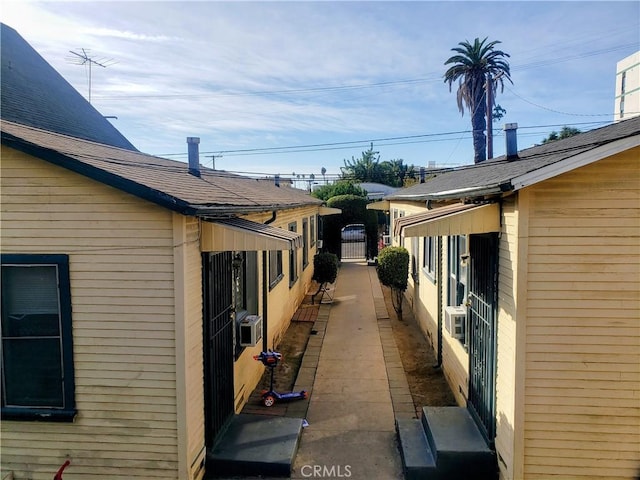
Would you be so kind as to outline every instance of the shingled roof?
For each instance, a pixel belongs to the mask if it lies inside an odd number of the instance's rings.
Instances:
[[[516,190],[524,186],[520,180],[524,178],[531,179],[536,173],[544,170],[562,173],[568,164],[579,164],[581,159],[598,159],[614,153],[619,144],[624,149],[640,145],[640,116],[630,119],[563,139],[519,151],[517,159],[508,159],[503,156],[477,164],[438,172],[424,183],[399,190],[385,197],[386,200],[404,200],[419,201],[433,199],[462,198],[494,194]],[[619,142],[628,139],[623,145]]]
[[[134,146],[50,65],[12,28],[4,24],[0,24],[1,57],[1,111],[2,119],[70,136],[129,150],[136,150]]]
[[[200,178],[188,173],[188,165],[182,162],[165,159],[121,148],[117,148],[2,120],[0,124],[2,144],[73,171],[183,214],[217,218],[222,218],[240,214],[277,210],[312,205],[319,205],[323,202],[298,189],[287,187],[278,187],[272,183],[219,171],[202,168]]]
[[[303,191],[229,173],[202,168],[200,177],[189,174],[187,164],[141,153],[69,84],[12,28],[1,23],[2,58],[1,133],[2,144],[73,171],[183,214],[215,218],[225,218],[240,214],[286,209],[308,205],[321,205],[322,201],[312,197]]]

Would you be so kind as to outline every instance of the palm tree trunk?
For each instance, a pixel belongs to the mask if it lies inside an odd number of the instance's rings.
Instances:
[[[482,81],[479,88],[475,89],[475,103],[472,116],[473,139],[474,151],[474,163],[479,163],[486,160],[486,138],[485,133],[486,123],[485,119],[486,111],[486,101],[485,92],[483,87],[484,81]]]

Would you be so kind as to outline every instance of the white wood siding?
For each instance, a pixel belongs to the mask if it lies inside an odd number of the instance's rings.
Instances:
[[[636,148],[625,153],[570,172],[531,188],[526,345],[525,418],[525,447],[524,470],[526,477],[536,480],[550,478],[634,478],[640,466],[640,330],[639,326],[640,256],[640,182],[638,164],[640,149]]]
[[[16,479],[50,479],[68,456],[72,463],[64,475],[70,479],[177,478],[175,326],[172,217],[170,212],[89,179],[2,146],[1,165],[2,253],[56,253],[70,255],[71,297],[72,301],[77,417],[74,423],[2,421],[2,470],[14,471]]]

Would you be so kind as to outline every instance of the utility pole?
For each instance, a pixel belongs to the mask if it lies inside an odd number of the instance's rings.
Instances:
[[[73,51],[68,52],[75,56],[70,58],[70,62],[79,65],[84,65],[88,66],[88,79],[89,87],[88,100],[91,104],[92,76],[92,65],[96,65],[105,68],[116,63],[112,60],[104,60],[100,59],[100,61],[96,60],[89,56],[89,52],[83,48],[81,48],[82,53],[78,53]]]

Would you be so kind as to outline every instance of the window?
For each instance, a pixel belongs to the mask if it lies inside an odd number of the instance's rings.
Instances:
[[[468,264],[467,236],[448,236],[448,275],[447,306],[462,306],[466,303],[468,279],[467,281]],[[466,332],[468,331],[467,318],[460,326],[462,330],[458,338],[463,345],[467,345],[467,337]]]
[[[282,251],[269,251],[269,288],[272,289],[276,286],[283,277],[283,272]]]
[[[302,221],[303,246],[303,270],[306,268],[309,262],[308,260],[309,250],[308,219],[304,218]]]
[[[316,244],[316,216],[314,215],[309,218],[310,222],[310,245],[313,246]]]
[[[424,253],[422,266],[426,274],[431,280],[435,282],[436,278],[437,264],[437,237],[423,237],[423,247]]]
[[[239,331],[239,323],[248,315],[254,315],[258,314],[258,267],[257,252],[238,252],[235,257],[242,261],[237,271],[237,278],[234,278],[235,291],[234,296],[236,327],[235,357],[237,360],[246,347],[240,346]]]
[[[414,282],[417,282],[419,277],[419,238],[413,237],[411,240],[411,274]]]
[[[450,236],[448,239],[448,273],[449,277],[447,297],[448,301],[447,305],[452,306],[460,306],[464,304],[467,293],[467,264],[468,260],[467,256],[466,236]]]
[[[297,249],[291,249],[289,253],[289,286],[291,287],[297,280],[298,271],[297,266]],[[297,232],[297,222],[293,222],[288,225],[288,230],[291,232]]]
[[[75,414],[75,397],[70,286],[69,281],[69,261],[67,255],[1,255],[1,339],[2,350],[1,363],[1,405],[3,419],[44,419],[72,421]]]

